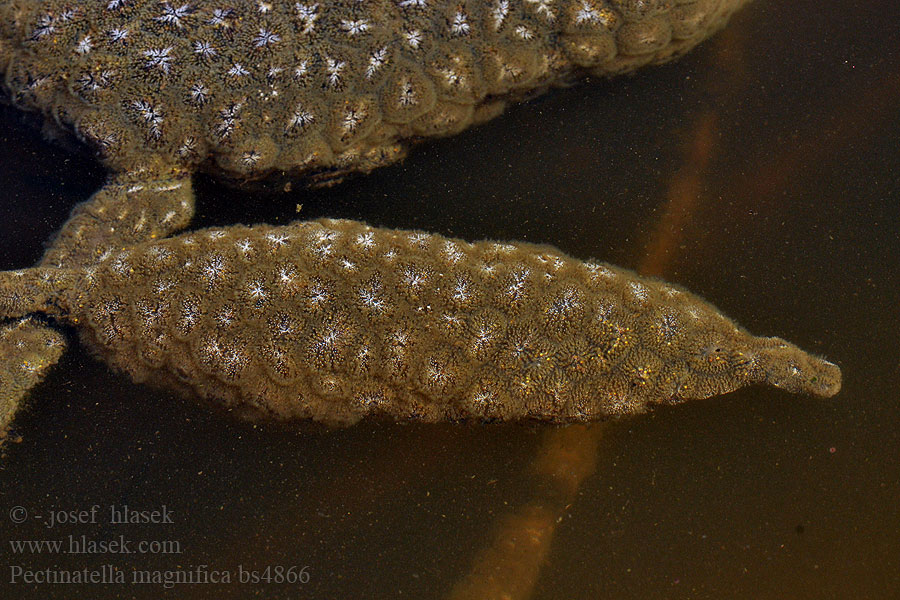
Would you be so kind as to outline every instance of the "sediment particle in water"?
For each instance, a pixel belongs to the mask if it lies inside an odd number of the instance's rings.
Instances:
[[[430,421],[467,418],[497,420],[530,418],[556,422],[582,421],[640,412],[652,404],[708,397],[760,382],[792,391],[830,397],[840,389],[840,368],[778,338],[753,337],[698,297],[680,288],[605,264],[575,260],[550,247],[527,244],[472,243],[419,232],[377,229],[352,221],[324,220],[279,227],[264,226],[211,229],[123,249],[84,269],[36,269],[3,274],[0,283],[0,317],[42,312],[78,326],[84,343],[114,367],[129,373],[138,381],[174,387],[281,418],[308,418],[346,425],[370,413]]]

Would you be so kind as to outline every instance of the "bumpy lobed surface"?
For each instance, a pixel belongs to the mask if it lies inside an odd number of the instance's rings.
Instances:
[[[5,433],[5,426],[12,418],[19,407],[20,398],[30,389],[43,379],[45,372],[58,361],[64,350],[66,345],[64,336],[56,330],[41,326],[27,318],[0,326],[0,347],[3,353],[3,358],[0,362],[0,441]]]
[[[707,397],[753,383],[768,383],[796,391],[832,396],[841,385],[838,367],[811,356],[778,338],[754,338],[701,299],[676,287],[604,264],[577,261],[549,247],[526,244],[471,243],[418,232],[375,229],[357,222],[328,220],[281,227],[263,226],[205,230],[108,254],[98,265],[77,271],[34,269],[7,276],[0,286],[0,315],[25,313],[39,305],[80,325],[84,341],[111,363],[142,381],[173,386],[284,417],[311,417],[323,421],[349,423],[370,412],[428,420],[474,417],[491,419],[536,418],[553,421],[585,420],[641,411],[649,403]]]
[[[0,2],[0,68],[14,103],[44,112],[52,122],[69,127],[99,150],[113,169],[126,172],[155,165],[193,170],[211,156],[217,169],[243,179],[278,170],[300,173],[322,169],[365,170],[396,160],[405,152],[400,141],[421,136],[447,135],[499,113],[505,101],[568,79],[575,72],[609,75],[681,54],[718,29],[744,0],[329,0],[269,1],[231,0],[108,0],[88,2],[15,0]]]

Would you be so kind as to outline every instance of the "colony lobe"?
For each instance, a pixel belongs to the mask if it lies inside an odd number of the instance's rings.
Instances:
[[[49,124],[71,129],[98,151],[115,173],[156,170],[192,172],[201,164],[243,180],[278,170],[295,174],[331,169],[335,171],[367,170],[399,159],[409,139],[452,134],[498,114],[506,103],[583,74],[612,75],[682,54],[721,27],[744,0],[302,0],[295,1],[253,0],[99,0],[90,2],[0,0],[0,69],[14,104],[45,113]]]
[[[84,343],[111,364],[141,381],[174,387],[281,418],[308,418],[345,425],[371,413],[430,421],[467,418],[494,420],[530,418],[556,422],[580,421],[640,412],[653,403],[708,397],[758,382],[794,391],[830,397],[840,389],[840,368],[780,339],[753,337],[700,298],[677,287],[604,264],[574,260],[549,247],[526,244],[471,243],[418,232],[378,229],[350,221],[322,220],[281,227],[261,226],[203,230],[110,253],[94,266],[76,269],[38,268],[3,274],[0,280],[0,318],[43,311],[79,327]]]

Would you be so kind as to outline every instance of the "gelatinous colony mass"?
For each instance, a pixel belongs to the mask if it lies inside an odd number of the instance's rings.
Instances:
[[[0,436],[21,404],[21,399],[63,352],[66,340],[37,313],[73,324],[93,351],[138,380],[167,385],[267,414],[349,424],[369,412],[425,420],[534,418],[562,422],[638,412],[650,403],[705,397],[756,382],[829,397],[840,388],[840,369],[777,338],[754,338],[690,293],[607,265],[578,262],[546,246],[470,243],[422,233],[380,230],[344,220],[299,223],[286,227],[234,227],[169,237],[189,224],[195,208],[190,176],[201,167],[244,180],[276,172],[334,178],[397,161],[415,139],[452,134],[497,115],[507,104],[584,74],[613,75],[680,55],[722,26],[746,0],[358,0],[276,2],[264,0],[106,0],[90,2],[0,0],[0,71],[11,102],[43,114],[50,131],[70,130],[96,150],[112,173],[106,185],[72,213],[36,268],[0,274]]]
[[[95,148],[114,171],[194,171],[202,163],[245,180],[276,170],[291,172],[366,170],[398,160],[404,152],[403,140],[453,133],[498,114],[506,102],[562,82],[576,73],[615,74],[682,54],[720,27],[745,0],[303,0],[289,2],[266,0],[110,0],[87,2],[7,0],[0,2],[0,67],[15,104],[43,112],[50,122],[70,128]]]
[[[280,227],[262,226],[204,230],[109,253],[93,266],[76,269],[37,268],[0,275],[0,318],[44,311],[78,327],[85,343],[107,361],[142,381],[170,386],[284,418],[307,417],[331,423],[352,423],[370,412],[423,420],[532,418],[562,422],[641,412],[649,403],[708,397],[758,382],[828,397],[840,388],[839,367],[809,355],[781,339],[753,337],[698,297],[681,289],[604,264],[576,261],[552,248],[527,244],[471,243],[418,232],[377,229],[352,221],[323,220]]]

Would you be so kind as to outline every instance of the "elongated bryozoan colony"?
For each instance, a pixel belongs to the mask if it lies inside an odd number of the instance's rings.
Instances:
[[[538,419],[556,422],[579,421],[640,412],[652,403],[673,402],[725,393],[748,384],[766,383],[792,391],[831,397],[841,386],[838,366],[810,355],[781,339],[753,337],[693,293],[601,263],[577,261],[550,247],[527,244],[471,243],[419,232],[376,229],[353,221],[323,220],[281,227],[259,226],[204,230],[115,252],[93,267],[72,270],[39,268],[4,274],[0,280],[0,317],[42,311],[79,326],[83,341],[108,362],[140,381],[172,386],[284,418],[307,417],[333,423],[350,423],[369,413],[385,413],[399,419]]]

